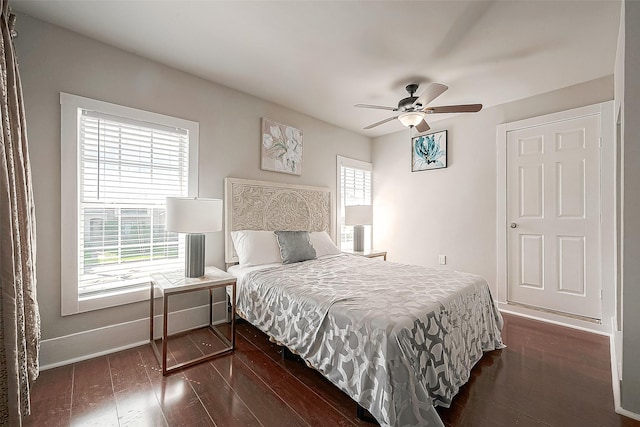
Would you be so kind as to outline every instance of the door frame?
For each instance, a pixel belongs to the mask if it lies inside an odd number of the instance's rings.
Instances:
[[[616,238],[615,220],[616,215],[615,156],[616,150],[614,100],[606,102],[498,125],[496,129],[497,172],[496,217],[496,242],[497,252],[496,257],[497,303],[500,310],[580,329],[607,334],[612,333],[615,320],[616,292]],[[600,281],[602,292],[602,323],[595,323],[545,311],[531,309],[507,303],[508,281],[508,272],[507,191],[507,132],[592,115],[599,115],[601,134],[600,176],[601,184],[600,195],[601,217],[600,237],[601,249],[600,253],[601,273]]]

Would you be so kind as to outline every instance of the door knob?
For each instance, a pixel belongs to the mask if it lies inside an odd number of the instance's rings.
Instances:
[[[510,228],[515,228],[513,229],[517,228],[517,224],[514,222],[513,221],[510,225]]]

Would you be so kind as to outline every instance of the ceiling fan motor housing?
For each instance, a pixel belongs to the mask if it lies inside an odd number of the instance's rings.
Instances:
[[[414,95],[420,85],[413,83],[412,84],[408,84],[405,88],[407,92],[408,92],[410,96],[403,99],[399,101],[398,106],[398,111],[405,111],[405,112],[414,110],[413,103],[419,98]]]
[[[398,106],[398,110],[404,112],[411,111],[415,110],[413,105],[414,103],[418,98],[419,97],[411,96],[403,99],[399,101]]]

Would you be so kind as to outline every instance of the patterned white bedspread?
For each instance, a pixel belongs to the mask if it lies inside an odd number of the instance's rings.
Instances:
[[[370,412],[384,426],[442,426],[441,422],[433,406],[448,407],[461,386],[468,381],[471,369],[485,351],[503,348],[500,334],[502,319],[492,300],[487,282],[479,276],[460,272],[393,263],[345,254],[339,256],[268,268],[248,273],[239,280],[238,313],[278,342],[287,346]]]

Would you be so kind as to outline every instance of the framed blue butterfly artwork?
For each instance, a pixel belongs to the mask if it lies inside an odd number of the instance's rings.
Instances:
[[[447,168],[447,130],[419,136],[412,138],[412,172],[435,169]]]

